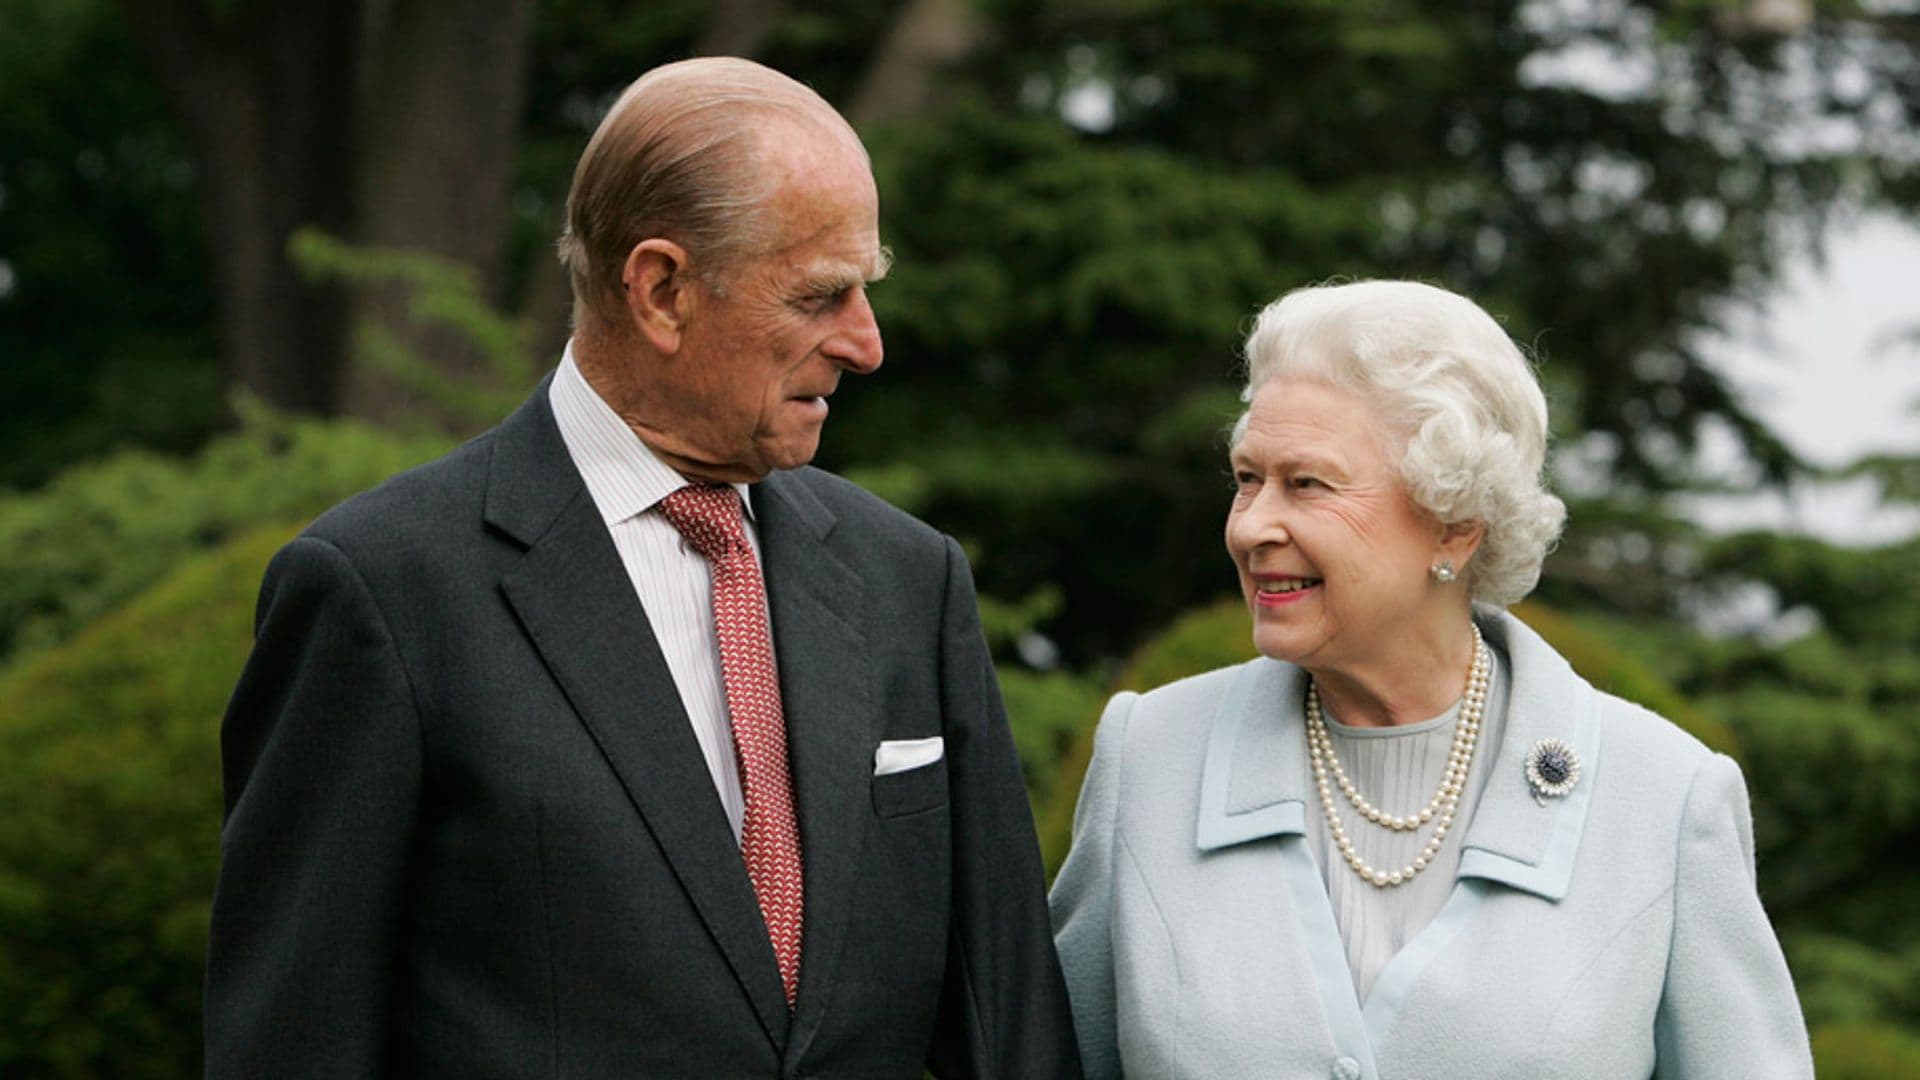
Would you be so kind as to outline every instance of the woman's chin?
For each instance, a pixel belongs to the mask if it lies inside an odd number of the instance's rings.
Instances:
[[[1297,632],[1277,627],[1262,626],[1257,616],[1253,632],[1253,644],[1259,654],[1270,659],[1290,663],[1297,663],[1306,653],[1302,646],[1302,642]]]

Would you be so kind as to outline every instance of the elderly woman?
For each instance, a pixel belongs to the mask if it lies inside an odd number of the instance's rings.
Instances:
[[[1530,592],[1565,509],[1540,483],[1548,428],[1545,400],[1523,356],[1488,314],[1462,297],[1418,283],[1372,282],[1294,291],[1264,310],[1248,341],[1247,409],[1232,437],[1234,492],[1225,531],[1262,658],[1109,703],[1076,816],[1073,848],[1051,895],[1055,926],[1088,1076],[1481,1078],[1810,1077],[1806,1033],[1785,962],[1756,894],[1748,802],[1738,767],[1660,717],[1592,688],[1541,638],[1502,609]]]

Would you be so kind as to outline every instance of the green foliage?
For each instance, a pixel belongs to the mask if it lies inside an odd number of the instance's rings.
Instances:
[[[389,325],[373,319],[355,327],[353,361],[388,375],[453,418],[456,427],[475,429],[491,424],[518,406],[545,366],[546,358],[534,359],[527,345],[530,331],[527,321],[502,315],[486,301],[478,274],[470,267],[418,251],[350,245],[311,227],[296,230],[289,242],[289,256],[309,279],[396,290],[403,297],[407,319],[414,325],[452,333],[482,361],[484,370],[452,378],[401,340]]]
[[[1855,925],[1847,910],[1873,894],[1864,887],[1881,875],[1904,865],[1920,834],[1920,718],[1913,710],[1879,710],[1821,695],[1758,682],[1739,691],[1703,699],[1701,705],[1724,716],[1747,748],[1748,782],[1756,796],[1755,823],[1761,875],[1770,910],[1787,925],[1817,926],[1866,932],[1870,941],[1914,932],[1898,926]]]
[[[1809,1026],[1817,1028],[1830,1025],[1853,1026],[1881,1023],[1912,1024],[1920,1019],[1920,946],[1893,951],[1870,947],[1847,937],[1811,932],[1787,937],[1785,942]]]
[[[939,119],[876,129],[868,135],[883,196],[883,232],[898,256],[893,273],[872,295],[893,356],[882,386],[844,385],[825,447],[826,464],[905,488],[918,510],[978,543],[983,591],[1009,596],[1058,585],[1074,602],[1049,628],[1076,661],[1124,652],[1138,636],[1231,580],[1224,560],[1198,560],[1193,553],[1215,549],[1226,501],[1220,433],[1238,411],[1231,380],[1241,323],[1279,287],[1358,267],[1349,261],[1373,228],[1366,204],[1347,193],[1312,191],[1282,168],[1214,170],[1151,147],[1098,145],[1052,118],[999,112],[964,97]],[[1089,536],[1129,537],[1126,545],[1087,544]]]
[[[1716,751],[1740,757],[1738,738],[1718,717],[1694,706],[1659,672],[1612,642],[1635,632],[1632,627],[1616,626],[1611,634],[1593,632],[1580,620],[1532,602],[1516,607],[1513,612],[1563,655],[1574,669],[1601,690],[1637,703],[1673,722]]]
[[[187,561],[161,583],[62,646],[29,658],[0,674],[0,867],[0,1071],[12,1075],[177,1077],[197,1074],[200,1049],[199,990],[221,817],[217,736],[220,714],[251,641],[253,595],[267,559],[293,530],[274,528],[248,534],[213,553]]]
[[[1803,605],[1819,614],[1824,626],[1845,643],[1861,646],[1882,645],[1920,649],[1920,605],[1884,603],[1886,596],[1920,596],[1920,539],[1866,550],[1839,547],[1808,538],[1748,532],[1718,540],[1703,551],[1703,572],[1763,581],[1778,593],[1782,609]]]
[[[155,581],[184,559],[266,521],[301,519],[447,448],[441,437],[403,438],[351,423],[332,423],[275,415],[246,405],[242,430],[214,440],[191,459],[173,458],[133,449],[70,469],[39,492],[0,496],[0,656],[53,645]]]
[[[223,420],[206,258],[186,145],[117,5],[107,0],[0,0],[0,488],[37,485],[67,463],[125,444],[180,452],[193,448]]]
[[[1252,644],[1252,628],[1245,601],[1238,597],[1229,597],[1185,614],[1134,653],[1120,679],[1118,689],[1145,692],[1178,679],[1250,660],[1258,654]]]
[[[1105,696],[1096,680],[1064,672],[1037,672],[1004,663],[999,668],[999,680],[1036,821],[1044,821],[1058,800],[1065,797],[1070,807],[1084,772],[1084,762],[1076,769],[1070,766],[1073,749],[1080,736],[1094,726]]]
[[[1817,1075],[1824,1080],[1882,1080],[1920,1075],[1920,1039],[1908,1030],[1884,1025],[1833,1025],[1814,1029],[1812,1036]]]

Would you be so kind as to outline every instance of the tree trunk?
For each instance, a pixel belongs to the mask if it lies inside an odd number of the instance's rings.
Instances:
[[[386,379],[349,368],[348,317],[379,319],[407,346],[443,373],[472,378],[475,360],[467,344],[411,325],[396,289],[360,289],[350,300],[338,286],[304,282],[288,260],[287,241],[296,228],[311,225],[355,244],[405,247],[472,266],[489,298],[498,271],[524,93],[534,0],[248,0],[224,17],[210,0],[123,0],[189,135],[214,259],[224,358],[231,379],[275,405],[305,411],[389,418],[409,408]]]
[[[343,233],[352,222],[352,106],[361,24],[356,4],[315,2],[247,6],[229,21],[217,22],[193,0],[124,0],[184,124],[196,157],[198,185],[213,257],[222,346],[229,378],[277,407],[328,413],[338,399],[342,350],[342,301],[338,289],[304,283],[287,259],[287,239],[294,228],[308,224]]]
[[[420,250],[472,268],[487,299],[496,301],[509,192],[522,117],[534,4],[531,0],[374,0],[368,7],[356,177],[357,225],[350,239],[362,245]],[[405,315],[406,297],[392,286],[357,287],[353,297],[353,324],[377,320],[408,350],[440,374],[462,381],[490,378],[472,344],[454,331],[416,324]],[[362,364],[349,370],[343,404],[346,413],[380,421],[431,411],[386,374]],[[438,416],[444,426],[459,426],[459,418]]]
[[[785,10],[786,5],[780,0],[717,0],[713,7],[693,48],[695,56],[733,56],[751,59],[758,57],[766,37]]]
[[[844,113],[856,127],[890,120],[925,110],[933,104],[940,69],[965,57],[985,39],[983,27],[969,0],[910,0],[896,19]]]

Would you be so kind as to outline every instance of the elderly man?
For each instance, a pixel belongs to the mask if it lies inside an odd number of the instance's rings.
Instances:
[[[218,1076],[922,1076],[1048,1077],[1079,1074],[1021,778],[980,631],[968,567],[954,542],[841,480],[808,467],[841,375],[878,369],[883,349],[864,286],[886,272],[873,178],[858,137],[822,99],[790,79],[747,61],[708,59],[656,68],[629,87],[593,137],[577,168],[561,251],[574,279],[576,333],[559,367],[528,403],[483,438],[327,513],[275,558],[262,589],[255,646],[222,729],[227,809],[206,987],[208,1071]]]

